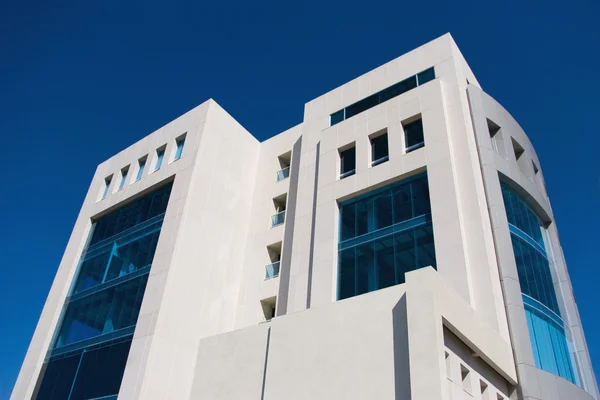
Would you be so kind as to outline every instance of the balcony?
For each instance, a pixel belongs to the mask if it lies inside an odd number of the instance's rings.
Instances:
[[[285,221],[285,210],[271,216],[271,227],[275,227],[284,223]]]
[[[265,276],[265,280],[267,280],[279,276],[280,266],[280,261],[278,261],[271,264],[265,266],[266,271]]]
[[[289,177],[290,169],[289,165],[288,167],[282,169],[277,172],[277,176],[276,181],[278,182],[283,180]]]

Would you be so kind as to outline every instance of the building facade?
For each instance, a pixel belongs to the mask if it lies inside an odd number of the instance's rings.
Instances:
[[[213,100],[207,101],[99,165],[75,225],[13,391],[12,399],[361,399],[477,399],[600,400],[592,366],[538,158],[526,134],[504,108],[483,91],[449,33],[430,42],[305,104],[303,123],[260,143]]]

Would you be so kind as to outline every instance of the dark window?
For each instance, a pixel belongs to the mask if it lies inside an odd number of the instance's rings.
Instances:
[[[432,67],[418,74],[417,75],[418,84],[419,86],[424,84],[434,79],[435,79],[435,75],[434,68]]]
[[[415,121],[404,125],[405,140],[406,146],[406,152],[409,152],[424,146],[424,138],[422,121],[423,120],[419,119]]]
[[[372,161],[372,165],[374,166],[386,161],[389,159],[388,138],[387,132],[371,139]]]
[[[410,77],[381,91],[374,94],[353,104],[330,115],[330,127],[342,121],[369,109],[388,100],[404,93],[435,78],[435,72],[433,67],[428,69]]]
[[[350,148],[342,151],[340,151],[340,168],[341,166],[340,174],[340,178],[344,178],[354,174],[356,169],[356,150],[354,146]]]

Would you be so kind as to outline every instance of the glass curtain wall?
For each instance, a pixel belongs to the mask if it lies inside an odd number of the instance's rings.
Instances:
[[[427,176],[423,174],[414,178],[393,184],[340,204],[340,226],[338,252],[338,299],[344,299],[405,282],[404,273],[426,266],[436,267],[436,263]]]
[[[150,269],[158,241],[172,186],[170,183],[109,213],[94,222],[89,240],[81,257],[77,275],[65,304],[62,321],[57,328],[55,338],[37,384],[34,398],[42,400],[54,400],[115,399],[118,393],[146,286]]]
[[[561,317],[551,272],[553,265],[549,256],[545,228],[535,212],[531,209],[524,199],[507,184],[503,182],[501,184],[503,196],[521,289],[530,338],[536,367],[559,376],[573,383],[581,385],[575,362],[570,353],[568,342],[567,330]]]

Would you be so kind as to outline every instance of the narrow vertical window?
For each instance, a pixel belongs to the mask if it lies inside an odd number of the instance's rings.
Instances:
[[[339,151],[340,159],[340,179],[353,175],[356,171],[356,149],[354,144],[352,144],[352,147]]]
[[[420,118],[414,121],[403,125],[405,136],[405,145],[406,153],[410,152],[424,146],[424,137],[422,120]]]
[[[119,185],[119,190],[123,189],[124,186],[128,175],[129,167],[130,166],[123,168],[121,171],[121,179]]]
[[[103,199],[107,196],[112,178],[112,174],[110,177],[105,178],[105,185],[101,199]]]
[[[501,128],[495,123],[491,120],[487,119],[488,130],[492,146],[493,151],[501,156],[505,157],[504,146],[502,138],[502,135],[500,131]]]
[[[164,147],[163,149],[157,150],[157,158],[154,170],[156,171],[160,169],[161,167],[165,152],[165,151]]]
[[[179,160],[181,157],[184,146],[185,141],[185,137],[182,138],[177,140],[176,143],[176,150],[174,160]]]
[[[372,160],[371,165],[375,166],[389,160],[388,136],[386,131],[385,133],[377,135],[371,138],[371,152]]]
[[[138,160],[138,170],[136,178],[136,181],[138,181],[142,178],[144,171],[146,163],[146,157],[143,158]]]

